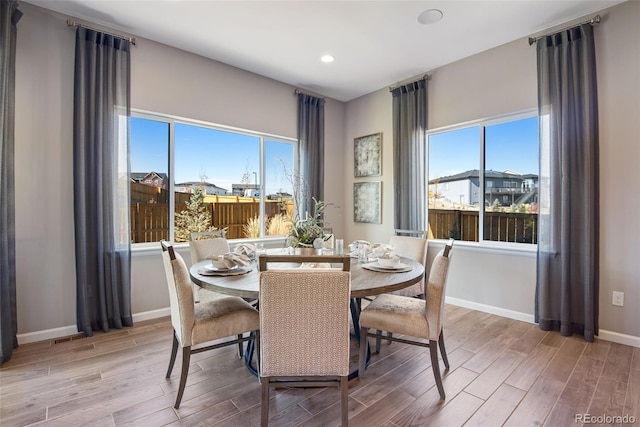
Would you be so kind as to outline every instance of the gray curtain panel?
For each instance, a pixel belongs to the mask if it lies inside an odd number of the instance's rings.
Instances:
[[[538,97],[540,124],[540,183],[539,232],[535,320],[543,330],[559,330],[562,335],[580,334],[591,343],[598,332],[599,254],[599,223],[598,108],[596,84],[596,65],[593,28],[590,24],[581,26],[539,39],[537,43]]]
[[[15,209],[14,152],[15,99],[15,67],[17,23],[23,14],[17,9],[17,1],[11,0],[0,0],[0,133],[2,137],[0,149],[0,364],[10,359],[13,348],[17,347],[16,275],[15,262]]]
[[[394,185],[395,200],[394,205],[394,227],[398,229],[421,230],[426,229],[425,223],[426,215],[426,186],[425,181],[427,113],[427,79],[422,79],[412,83],[398,87],[392,90]]]
[[[130,106],[130,42],[104,33],[78,27],[76,33],[74,93],[74,199],[77,290],[77,329],[90,337],[95,329],[107,332],[111,328],[119,328],[132,325],[130,294],[130,251],[128,146]]]
[[[324,108],[325,100],[306,94],[298,93],[298,133],[300,164],[299,172],[303,180],[304,187],[303,196],[304,200],[300,200],[299,215],[303,217],[306,210],[311,215],[314,208],[312,197],[318,200],[324,200]]]

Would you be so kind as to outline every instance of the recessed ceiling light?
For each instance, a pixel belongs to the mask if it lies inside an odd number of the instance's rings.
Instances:
[[[335,57],[329,54],[328,54],[321,56],[321,61],[326,63],[330,63],[334,61],[335,59]]]
[[[429,9],[424,11],[419,15],[417,19],[419,23],[426,25],[435,23],[441,20],[443,16],[443,11],[436,9]]]

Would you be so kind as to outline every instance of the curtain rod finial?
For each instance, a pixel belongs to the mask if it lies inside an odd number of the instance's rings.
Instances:
[[[536,41],[537,40],[533,37],[529,37],[528,40],[528,42],[530,46],[533,45]]]

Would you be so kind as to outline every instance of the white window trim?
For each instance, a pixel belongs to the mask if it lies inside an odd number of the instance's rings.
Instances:
[[[428,141],[430,135],[453,131],[478,126],[480,131],[479,141],[480,145],[479,170],[479,179],[481,194],[484,190],[484,166],[483,162],[485,145],[483,127],[530,118],[538,116],[538,110],[535,108],[508,114],[474,120],[427,130],[426,134],[427,146],[426,152],[427,156],[425,168],[427,178],[429,174]],[[506,242],[499,242],[484,239],[484,213],[482,213],[479,222],[479,242],[474,242],[457,240],[455,244],[471,248],[486,249],[501,251],[537,252],[537,244],[528,243]],[[427,202],[425,223],[428,227],[428,215],[429,207]],[[435,242],[443,242],[448,239],[428,239]]]
[[[131,109],[131,117],[162,122],[169,124],[169,178],[169,237],[172,242],[174,238],[175,216],[175,194],[174,190],[175,152],[175,123],[187,125],[257,137],[259,141],[260,177],[260,200],[259,204],[260,220],[260,230],[261,238],[243,239],[234,239],[233,242],[244,243],[259,241],[282,240],[282,236],[275,238],[265,236],[265,194],[264,190],[265,174],[265,145],[266,141],[290,144],[293,148],[293,167],[299,164],[299,145],[297,139],[273,134],[224,125],[188,118],[138,109]],[[132,249],[144,251],[156,246],[157,242],[131,243]]]

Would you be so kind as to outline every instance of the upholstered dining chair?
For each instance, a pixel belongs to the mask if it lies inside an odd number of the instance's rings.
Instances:
[[[209,257],[210,257],[228,253],[230,250],[228,242],[226,238],[226,232],[223,230],[212,230],[214,231],[202,232],[194,232],[190,233],[190,237],[189,244],[192,265]],[[201,288],[197,285],[193,283],[194,301],[199,304]],[[217,296],[214,292],[207,291],[209,294]]]
[[[341,392],[342,426],[348,426],[349,329],[350,301],[350,260],[348,256],[324,256],[304,257],[270,256],[260,255],[260,292],[259,296],[260,318],[260,355],[259,372],[262,385],[261,411],[261,426],[268,426],[270,388],[281,385],[288,386],[318,387],[337,386]],[[318,264],[342,262],[342,269],[332,268],[303,268],[269,269],[268,265],[278,262],[298,262]]]
[[[174,331],[172,349],[166,379],[171,376],[177,353],[178,347],[182,347],[182,366],[179,387],[174,407],[178,409],[183,395],[187,379],[191,354],[237,344],[241,357],[243,352],[242,348],[243,342],[253,339],[249,336],[245,337],[245,333],[255,332],[259,337],[259,316],[257,310],[239,297],[225,297],[220,299],[194,304],[192,286],[188,269],[182,257],[177,253],[169,242],[161,241],[163,262],[168,285],[171,314],[171,321]],[[222,339],[228,337],[238,337],[226,342],[203,346],[199,346],[210,341]]]
[[[389,245],[393,247],[396,254],[417,261],[426,268],[427,246],[428,242],[425,236],[425,231],[413,230],[396,229],[390,238]],[[396,295],[415,297],[424,299],[425,295],[425,280],[423,279],[418,282],[406,288],[391,292]],[[379,336],[376,340],[376,352],[380,352],[381,340]],[[388,337],[392,337],[392,332],[387,332]],[[389,345],[393,340],[388,340]]]
[[[441,399],[445,399],[437,352],[439,346],[445,367],[449,370],[449,364],[444,344],[443,329],[445,289],[450,261],[450,254],[454,240],[450,240],[443,249],[436,256],[431,266],[426,289],[426,300],[390,294],[383,294],[379,296],[363,309],[360,315],[359,379],[364,377],[366,350],[369,336],[381,339],[381,330],[416,338],[427,339],[429,343],[401,338],[386,336],[390,340],[420,346],[429,347],[433,372]],[[368,329],[376,329],[377,333],[370,333]]]

